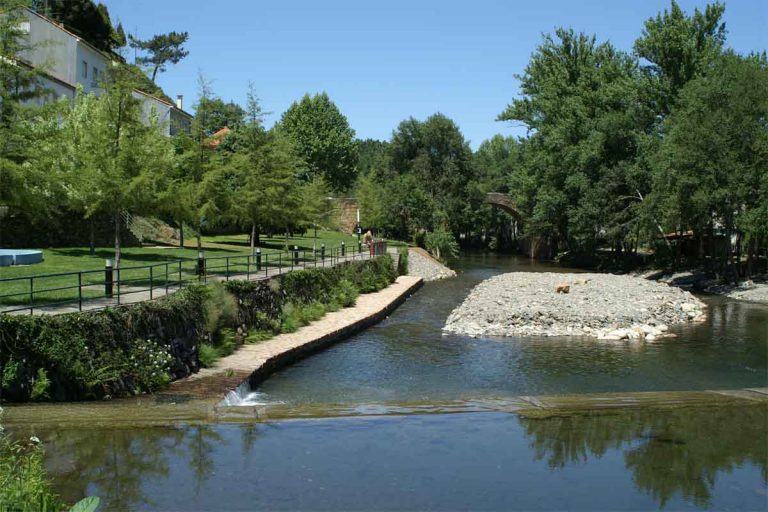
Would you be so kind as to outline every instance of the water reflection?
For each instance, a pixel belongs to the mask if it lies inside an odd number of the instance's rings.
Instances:
[[[533,420],[504,413],[487,413],[368,418],[344,418],[237,425],[190,425],[174,427],[122,429],[66,429],[43,433],[55,487],[70,502],[90,493],[101,497],[105,510],[272,509],[501,509],[622,508],[759,508],[765,505],[764,485],[768,480],[768,408],[762,406],[630,411],[607,415],[577,415]],[[607,489],[598,497],[584,489]]]
[[[702,508],[710,507],[717,474],[724,471],[729,472],[748,463],[761,468],[763,482],[768,482],[768,408],[764,406],[742,407],[730,407],[699,409],[679,409],[662,413],[645,410],[626,412],[614,415],[578,415],[541,420],[520,418],[521,422],[529,439],[537,460],[545,460],[550,468],[562,468],[570,463],[586,463],[592,457],[601,458],[608,450],[623,450],[625,466],[630,472],[637,488],[651,495],[661,508],[678,492],[687,500]]]

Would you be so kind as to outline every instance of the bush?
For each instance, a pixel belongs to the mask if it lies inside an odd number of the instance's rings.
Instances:
[[[49,393],[50,381],[47,376],[47,372],[41,368],[37,372],[37,377],[32,386],[30,397],[33,401],[41,400],[49,398]]]
[[[408,274],[408,258],[409,252],[407,246],[399,248],[399,256],[397,268],[397,274],[402,276]]]
[[[426,249],[439,260],[444,261],[447,259],[456,258],[459,256],[459,246],[452,234],[444,230],[441,229],[433,232],[427,233],[425,240]]]

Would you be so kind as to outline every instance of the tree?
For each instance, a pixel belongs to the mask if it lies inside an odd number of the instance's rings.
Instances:
[[[324,92],[311,97],[307,94],[298,102],[294,102],[282,115],[278,128],[291,142],[307,165],[308,174],[303,177],[304,181],[310,181],[317,176],[322,176],[328,184],[336,191],[348,190],[354,183],[356,175],[357,154],[355,150],[354,136],[355,132],[349,126],[347,119]]]
[[[652,121],[652,114],[640,100],[639,78],[636,61],[608,43],[597,44],[595,37],[559,28],[554,35],[546,35],[520,78],[523,97],[512,102],[498,119],[522,121],[532,131],[525,144],[524,158],[525,166],[518,168],[511,177],[510,188],[527,219],[526,228],[528,235],[548,238],[553,245],[560,243],[572,250],[592,254],[603,241],[618,250],[627,249],[636,241],[639,226],[635,211],[638,207],[635,188],[644,181],[635,177],[635,166],[640,138]]]
[[[134,48],[147,52],[149,55],[137,57],[136,62],[140,64],[149,66],[151,70],[150,76],[154,83],[158,72],[164,72],[169,63],[176,64],[186,57],[190,53],[182,46],[187,42],[189,35],[187,32],[177,32],[173,31],[166,34],[160,34],[146,40],[141,40],[129,35],[130,45]]]
[[[148,124],[143,123],[140,102],[133,95],[133,83],[123,67],[113,67],[108,72],[102,95],[98,97],[78,92],[70,111],[64,118],[60,165],[62,178],[81,205],[87,219],[98,212],[110,214],[115,222],[115,267],[119,269],[121,254],[121,217],[124,212],[147,214],[153,212],[163,184],[165,170],[171,165],[172,151],[170,140],[162,135],[156,115],[150,117]]]
[[[63,24],[69,30],[73,31],[94,46],[105,51],[113,51],[126,45],[125,35],[120,25],[115,29],[111,21],[107,6],[101,3],[96,3],[91,0],[35,0],[33,6],[39,12]]]
[[[237,142],[237,150],[232,161],[237,170],[236,215],[239,223],[250,230],[251,253],[254,251],[260,232],[268,228],[280,228],[287,229],[291,224],[302,220],[300,188],[296,177],[302,166],[300,159],[296,156],[288,141],[279,133],[274,130],[267,132],[263,125],[264,114],[252,84],[249,87],[247,106],[244,122],[233,132]]]
[[[688,17],[675,0],[671,0],[671,8],[646,21],[641,37],[634,44],[635,54],[649,63],[644,69],[648,75],[653,92],[653,103],[656,111],[663,116],[669,113],[681,88],[689,81],[701,74],[721,51],[726,37],[725,23],[721,21],[725,8],[724,4],[717,2],[707,5],[702,13],[696,8],[693,15]]]
[[[27,20],[24,10],[30,3],[24,0],[0,0],[0,77],[0,205],[9,206],[12,214],[22,212],[26,215],[44,216],[51,206],[46,188],[50,185],[49,176],[28,164],[39,142],[45,142],[39,137],[47,137],[48,133],[35,124],[40,118],[45,126],[55,115],[51,108],[41,109],[28,104],[46,91],[39,80],[41,70],[31,68],[18,60],[18,55],[34,49],[27,41],[23,25]]]
[[[765,55],[742,57],[728,51],[716,60],[702,75],[689,81],[681,90],[679,97],[663,128],[664,136],[656,161],[655,194],[668,226],[681,230],[693,229],[701,243],[699,258],[708,255],[719,260],[718,272],[737,269],[742,251],[747,255],[750,267],[759,247],[768,241],[767,190],[768,162],[768,64]],[[727,242],[735,235],[737,252],[731,254],[731,244],[726,242],[720,251],[713,244],[717,233],[724,235]],[[705,239],[710,242],[709,248],[704,245]]]
[[[400,185],[420,189],[419,193],[405,202],[411,202],[419,196],[429,198],[419,206],[420,212],[409,211],[409,218],[418,219],[419,226],[412,226],[412,230],[424,229],[430,231],[440,228],[457,233],[467,228],[468,220],[466,216],[468,205],[466,195],[467,186],[474,174],[472,163],[472,152],[455,122],[440,113],[431,116],[422,122],[412,118],[402,122],[394,132],[390,144],[390,173],[400,176],[409,176],[413,178]]]
[[[203,130],[208,136],[225,127],[232,129],[236,129],[243,122],[246,113],[240,105],[231,101],[226,103],[221,98],[214,97],[212,98],[201,99],[196,107],[196,115],[200,115],[204,122]]]

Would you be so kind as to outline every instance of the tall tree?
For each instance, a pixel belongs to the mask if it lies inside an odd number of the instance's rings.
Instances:
[[[63,24],[68,29],[76,33],[91,44],[104,51],[113,51],[125,45],[125,37],[121,26],[113,27],[107,6],[101,3],[97,3],[92,0],[34,0],[34,7],[37,11]]]
[[[243,123],[246,113],[241,106],[234,102],[225,102],[220,98],[214,97],[207,99],[201,99],[196,106],[196,115],[200,115],[201,119],[205,119],[205,124],[202,128],[208,136],[225,127],[231,129],[235,129]]]
[[[157,198],[164,179],[164,171],[170,166],[172,154],[170,140],[162,135],[157,116],[151,116],[147,125],[143,121],[140,102],[133,95],[133,82],[123,67],[112,67],[104,83],[104,93],[98,97],[79,93],[64,120],[61,154],[63,179],[81,202],[86,218],[98,213],[107,213],[114,219],[115,233],[115,266],[119,269],[121,257],[121,217],[126,212],[145,214],[155,211]]]
[[[263,125],[264,115],[254,88],[251,83],[247,96],[247,106],[244,121],[235,131],[234,136],[237,140],[235,156],[232,160],[237,169],[237,200],[234,206],[239,223],[250,230],[251,251],[254,251],[261,231],[268,228],[279,228],[286,229],[293,223],[301,220],[300,189],[297,177],[302,164],[285,137],[275,131],[266,132]]]
[[[278,126],[291,142],[307,165],[309,173],[304,177],[304,181],[310,181],[316,176],[322,176],[335,191],[347,191],[355,182],[357,157],[354,140],[355,132],[349,125],[347,119],[324,92],[311,97],[307,94],[298,102],[294,102],[283,114]]]
[[[721,21],[725,10],[724,4],[717,2],[706,5],[703,12],[695,9],[692,16],[688,16],[680,7],[676,1],[672,0],[670,8],[645,22],[642,34],[634,44],[635,54],[649,63],[645,67],[653,92],[655,110],[663,116],[669,113],[681,88],[689,81],[702,73],[720,52],[726,39],[726,30],[725,23]]]
[[[525,163],[511,179],[517,182],[511,187],[519,206],[531,208],[526,211],[528,234],[546,237],[555,244],[563,243],[571,250],[593,252],[603,240],[621,250],[638,231],[634,222],[636,209],[634,168],[640,136],[653,117],[639,100],[638,74],[636,61],[607,43],[598,44],[595,37],[558,28],[554,35],[546,35],[520,78],[523,97],[512,102],[498,119],[524,122],[532,133],[525,146]]]
[[[190,53],[182,47],[187,41],[189,37],[188,32],[177,32],[173,31],[166,34],[160,34],[146,40],[141,40],[129,35],[129,38],[131,47],[144,51],[148,54],[137,57],[136,62],[142,65],[147,65],[150,69],[151,80],[155,82],[158,72],[164,72],[168,64],[176,64],[185,58]]]
[[[34,153],[40,132],[35,130],[36,119],[44,112],[28,103],[47,91],[39,80],[41,70],[31,68],[18,60],[18,55],[32,50],[23,27],[27,19],[23,9],[29,7],[29,2],[22,0],[0,0],[0,75],[0,205],[11,207],[11,213],[45,211],[50,204],[43,193],[47,180],[45,173],[37,173],[36,168],[26,165]]]
[[[656,159],[655,193],[669,227],[678,230],[693,229],[701,243],[700,257],[708,254],[719,261],[717,270],[736,269],[741,255],[746,254],[751,262],[760,246],[768,240],[768,218],[766,208],[768,204],[768,121],[768,62],[765,55],[744,57],[728,52],[717,59],[703,75],[690,81],[681,89],[677,104],[665,122],[663,142]],[[719,232],[728,241],[735,236],[737,252],[731,254],[731,243],[725,243],[721,249],[703,244],[705,240],[713,241]]]

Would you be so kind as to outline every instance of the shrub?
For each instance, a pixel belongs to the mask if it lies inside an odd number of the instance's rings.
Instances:
[[[445,261],[445,259],[456,258],[459,256],[459,246],[452,234],[442,229],[433,232],[427,233],[425,240],[426,249],[435,256],[438,260]]]
[[[237,320],[238,314],[238,305],[234,296],[220,283],[214,283],[206,288],[207,296],[205,302],[205,321],[208,332],[214,333],[222,327],[231,325]]]
[[[408,258],[409,252],[407,246],[399,248],[399,256],[397,268],[397,275],[408,275]]]
[[[30,398],[35,401],[49,398],[49,392],[50,382],[44,369],[40,368],[37,373],[37,377],[34,382],[31,391]]]
[[[136,391],[152,392],[165,386],[172,380],[169,373],[173,358],[170,353],[168,347],[148,339],[144,340],[140,339],[135,341],[130,348],[124,375],[134,379]]]
[[[203,367],[211,367],[219,357],[219,354],[217,349],[211,345],[205,342],[204,342],[199,345],[198,350],[198,355],[200,363]]]

